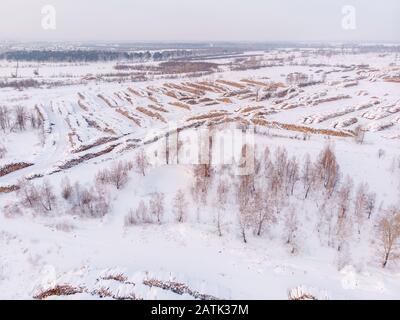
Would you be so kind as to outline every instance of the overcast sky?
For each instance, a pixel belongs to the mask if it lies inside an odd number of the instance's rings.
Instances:
[[[235,41],[344,41],[383,41],[400,42],[400,0],[229,0],[56,0],[0,0],[0,40],[57,40],[80,41],[92,40],[123,41],[214,41],[222,40]],[[42,6],[53,5],[56,10],[56,30],[46,30],[42,28]],[[355,30],[346,30],[342,28],[343,5],[351,5],[355,7],[356,26]]]

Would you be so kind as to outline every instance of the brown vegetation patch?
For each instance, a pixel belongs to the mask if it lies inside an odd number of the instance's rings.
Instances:
[[[51,288],[41,292],[38,294],[34,296],[34,299],[42,300],[52,296],[66,296],[73,295],[79,293],[81,293],[85,291],[85,289],[81,287],[74,287],[70,285],[66,284],[64,285],[57,285],[53,288]]]
[[[353,133],[346,131],[340,131],[328,129],[317,129],[305,126],[296,125],[292,124],[287,124],[274,121],[268,121],[264,119],[254,118],[251,120],[253,124],[263,126],[268,126],[266,127],[285,129],[285,130],[294,131],[311,134],[318,134],[331,136],[344,137],[353,137]]]
[[[148,107],[154,110],[161,112],[168,113],[169,111],[164,108],[160,106],[154,105],[148,105]]]
[[[205,114],[188,118],[187,121],[191,121],[196,120],[194,121],[200,120],[204,120],[208,119],[215,118],[228,115],[229,113],[226,111],[220,111],[218,112],[212,112]]]
[[[184,103],[180,102],[176,101],[178,102],[173,102],[169,103],[170,105],[185,109],[190,110],[191,110],[191,107],[188,105]]]
[[[145,108],[141,107],[137,107],[136,110],[148,116],[149,117],[154,118],[164,123],[166,123],[166,121],[158,112],[154,112]]]
[[[19,163],[14,163],[6,165],[0,168],[0,177],[4,176],[11,173],[25,168],[33,165],[33,163],[29,163],[21,162]]]
[[[140,119],[132,115],[128,112],[127,111],[122,109],[123,108],[118,108],[114,110],[119,113],[135,123],[137,125],[140,127],[141,126]]]
[[[104,101],[109,107],[113,108],[118,106],[116,102],[114,101],[113,100],[114,104],[110,101],[111,100],[107,98],[101,94],[98,94],[98,97]]]
[[[20,187],[16,185],[13,185],[9,186],[0,186],[0,193],[10,193],[16,191],[20,189]]]

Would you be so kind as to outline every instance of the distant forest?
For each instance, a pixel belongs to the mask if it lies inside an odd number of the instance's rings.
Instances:
[[[165,60],[186,58],[196,56],[207,54],[227,53],[226,50],[221,51],[217,50],[197,50],[174,50],[152,51],[114,51],[92,50],[17,50],[13,51],[8,51],[0,54],[0,59],[3,59],[11,61],[26,61],[49,62],[86,62],[109,61],[123,60],[138,61],[146,61],[150,60],[159,61]]]

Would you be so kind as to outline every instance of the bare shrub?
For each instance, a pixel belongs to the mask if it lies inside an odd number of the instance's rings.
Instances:
[[[135,160],[134,162],[137,168],[142,175],[145,176],[146,169],[149,167],[150,163],[146,154],[142,148],[136,155]]]
[[[297,243],[296,241],[299,222],[295,208],[292,205],[288,210],[285,219],[286,242],[286,244],[290,246],[291,248],[291,254],[295,254],[298,249]]]
[[[165,209],[164,204],[164,194],[159,192],[157,192],[152,194],[149,203],[149,210],[151,214],[155,217],[158,223],[161,223],[164,213]]]
[[[21,203],[26,207],[33,208],[36,206],[39,200],[39,193],[36,187],[32,182],[24,180],[21,180],[18,184],[20,188],[19,187],[18,193],[17,193],[20,198]]]
[[[6,156],[7,152],[7,149],[3,146],[0,145],[0,159],[2,159]]]
[[[365,132],[362,127],[363,126],[359,125],[354,129],[354,139],[356,143],[361,144],[364,142]]]
[[[100,218],[105,216],[109,212],[110,208],[110,203],[108,198],[106,194],[99,189],[94,187],[89,188],[81,187],[77,182],[74,187],[74,196],[73,211],[79,215],[84,217],[95,218]]]
[[[128,181],[128,168],[126,164],[121,161],[119,161],[119,162],[113,165],[109,171],[109,174],[108,181],[112,184],[118,189],[121,189]]]
[[[9,109],[5,106],[0,106],[0,129],[4,131],[5,133],[6,129],[8,129],[10,128],[10,124],[11,122]]]
[[[68,221],[61,221],[63,222],[58,222],[53,225],[56,230],[59,231],[66,232],[70,232],[75,229],[75,225]]]
[[[27,113],[24,107],[20,106],[17,106],[15,110],[15,126],[18,130],[23,131],[26,129],[26,121],[28,117],[27,118]]]
[[[65,177],[61,182],[61,195],[64,200],[69,200],[72,196],[73,192],[73,188],[68,177]]]
[[[177,222],[181,223],[185,221],[186,216],[187,212],[187,208],[188,204],[186,200],[185,195],[182,190],[178,190],[173,200],[173,208]]]
[[[110,171],[107,169],[103,169],[99,171],[98,171],[95,177],[96,184],[97,183],[103,185],[108,184],[110,181]]]
[[[143,200],[141,202],[140,200],[138,207],[134,210],[130,210],[127,216],[125,216],[125,221],[124,219],[125,226],[129,226],[134,225],[146,223],[152,223],[152,220],[148,212],[149,211],[147,206],[146,205]]]
[[[139,224],[139,221],[136,215],[136,212],[132,209],[131,208],[129,212],[124,218],[124,225],[128,227],[129,226],[135,225]]]
[[[3,211],[4,217],[9,218],[13,218],[18,217],[23,215],[23,213],[19,205],[14,203],[15,204],[10,204],[5,206],[3,209]]]
[[[56,197],[54,193],[52,185],[50,184],[48,180],[44,180],[43,184],[39,188],[39,201],[42,207],[45,211],[52,211],[56,203]]]
[[[152,221],[151,217],[149,216],[149,212],[148,208],[143,200],[141,200],[136,210],[136,215],[141,222],[144,223],[151,223]]]

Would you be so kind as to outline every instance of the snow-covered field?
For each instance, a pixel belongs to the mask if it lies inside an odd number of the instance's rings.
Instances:
[[[106,81],[104,75],[115,71],[113,62],[76,64],[41,63],[39,80],[47,83],[37,88],[1,88],[0,96],[0,299],[276,299],[303,298],[330,299],[400,299],[400,267],[396,259],[400,230],[400,60],[395,53],[359,53],[339,51],[331,55],[299,49],[251,53],[257,56],[208,61],[219,65],[218,71],[198,77],[181,73],[167,76],[154,73],[144,81]],[[231,152],[236,161],[243,160],[243,146],[250,146],[256,162],[244,174],[237,164],[217,161]],[[19,79],[30,79],[39,66],[30,62],[19,62]],[[0,76],[3,81],[13,73],[15,62],[0,61]],[[332,150],[334,166],[324,158]],[[239,137],[244,131],[249,139],[246,145]],[[204,164],[204,158],[211,159],[211,165]],[[248,67],[234,68],[241,63]]]

